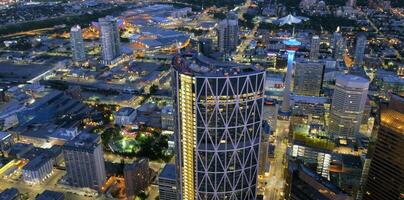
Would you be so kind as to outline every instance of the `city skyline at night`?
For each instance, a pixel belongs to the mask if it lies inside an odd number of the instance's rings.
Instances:
[[[0,2],[0,116],[0,200],[266,200],[396,200],[404,198],[402,158],[404,111],[404,5],[402,0],[196,0],[132,1],[76,0],[68,1],[46,0],[8,0]]]

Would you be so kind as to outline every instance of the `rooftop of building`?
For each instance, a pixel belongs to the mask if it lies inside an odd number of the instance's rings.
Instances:
[[[343,193],[343,191],[335,185],[329,181],[325,178],[321,176],[304,165],[305,164],[300,163],[298,169],[302,172],[308,175],[315,180],[320,184],[333,192],[333,193],[338,194]]]
[[[16,199],[18,197],[19,191],[15,188],[8,188],[6,189],[0,193],[0,200],[9,200]]]
[[[119,109],[117,113],[115,114],[118,116],[129,116],[133,114],[136,110],[134,108],[128,107],[124,107],[120,109]]]
[[[324,104],[329,103],[329,99],[326,97],[307,96],[294,95],[293,97],[292,97],[295,102],[302,103],[319,104]]]
[[[14,156],[16,156],[22,153],[27,152],[34,148],[33,144],[19,143],[17,143],[13,145],[10,150],[9,155]]]
[[[171,179],[176,180],[177,176],[176,178],[176,168],[175,164],[166,164],[159,176],[159,178]]]
[[[147,159],[142,159],[138,161],[136,161],[130,164],[126,164],[124,168],[124,171],[128,171],[135,170],[135,169],[147,167],[148,169],[149,164],[149,160]]]
[[[263,134],[268,135],[271,133],[271,128],[268,122],[269,121],[264,120],[262,124],[263,128]]]
[[[393,108],[384,108],[386,109],[381,109],[381,115],[380,113],[381,123],[382,125],[391,129],[395,130],[396,132],[404,134],[404,113],[398,111]]]
[[[352,155],[346,154],[342,154],[342,162],[345,168],[346,167],[351,168],[362,169],[362,164],[361,157],[359,156]]]
[[[112,16],[109,15],[102,18],[99,18],[99,22],[115,22],[116,20],[117,19]]]
[[[38,170],[39,169],[51,159],[50,157],[43,154],[41,154],[28,162],[23,168],[23,170],[34,171]]]
[[[101,140],[99,136],[95,134],[86,133],[82,133],[78,135],[70,141],[64,144],[63,148],[70,148],[88,150],[92,150],[99,145],[99,144]]]
[[[9,133],[0,131],[0,140],[2,141],[12,136],[11,135],[10,133]]]
[[[239,64],[230,62],[226,62],[215,60],[199,54],[200,55],[194,55],[190,57],[183,56],[179,55],[174,56],[172,63],[172,67],[181,73],[198,77],[198,76],[207,77],[219,77],[238,76],[249,75],[258,73],[263,71],[259,69],[254,66],[244,65]]]
[[[81,27],[78,25],[74,25],[76,26],[71,27],[71,32],[76,32],[81,30]]]
[[[349,74],[343,74],[345,75],[341,75],[337,76],[336,83],[336,84],[343,85],[348,87],[361,88],[368,88],[369,86],[369,80],[362,77]]]
[[[63,200],[64,198],[64,194],[61,192],[52,191],[48,190],[45,190],[45,191],[36,197],[35,200]]]
[[[168,114],[173,114],[174,110],[174,109],[172,105],[166,105],[168,106],[164,106],[161,111],[161,113]]]

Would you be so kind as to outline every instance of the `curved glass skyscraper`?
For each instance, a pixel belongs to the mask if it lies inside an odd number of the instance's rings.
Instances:
[[[217,200],[221,199],[244,200],[256,200],[256,190],[259,154],[259,149],[262,127],[263,104],[264,100],[263,92],[265,77],[265,72],[249,66],[203,67],[181,57],[175,56],[172,70],[173,76],[174,98],[176,117],[177,160],[179,187],[179,199],[187,200],[196,199]]]

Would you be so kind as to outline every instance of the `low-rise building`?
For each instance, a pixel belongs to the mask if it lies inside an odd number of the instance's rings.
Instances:
[[[6,189],[0,193],[0,200],[16,200],[20,199],[19,196],[20,193],[19,192],[16,188],[8,188]]]
[[[120,125],[127,125],[132,124],[137,115],[137,110],[133,108],[127,107],[123,107],[125,108],[121,108],[118,112],[115,113],[115,124]]]
[[[27,163],[23,168],[22,173],[23,179],[26,183],[33,184],[37,184],[42,182],[47,178],[49,177],[52,172],[53,168],[53,159],[50,157],[45,155],[41,155],[36,157],[32,160]]]
[[[45,191],[36,197],[35,200],[64,200],[64,194],[60,192],[53,191],[47,190],[45,190]]]

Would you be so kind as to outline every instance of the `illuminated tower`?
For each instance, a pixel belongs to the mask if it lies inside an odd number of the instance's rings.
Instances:
[[[178,190],[179,195],[178,199],[186,200],[203,199],[226,199],[230,200],[247,199],[252,200],[256,199],[257,177],[259,161],[259,154],[263,113],[265,72],[251,66],[227,66],[220,66],[210,67],[212,65],[200,66],[178,55],[173,59],[172,76],[174,91],[173,95],[175,112],[175,130],[177,154]]]
[[[294,38],[290,38],[290,39],[283,41],[283,43],[288,54],[287,68],[287,72],[285,78],[285,87],[283,95],[283,100],[281,110],[282,112],[286,113],[290,111],[290,99],[291,83],[293,67],[294,60],[295,54],[301,44],[301,42],[300,42]]]

